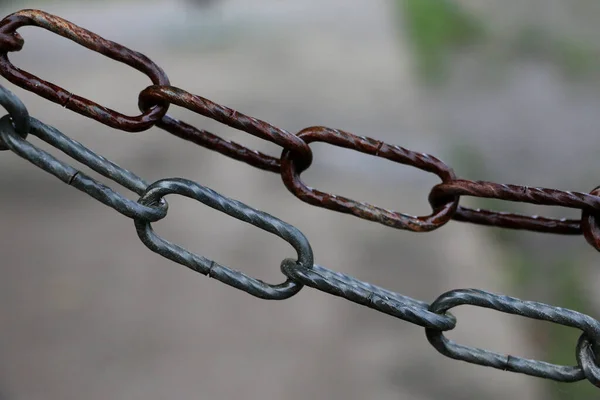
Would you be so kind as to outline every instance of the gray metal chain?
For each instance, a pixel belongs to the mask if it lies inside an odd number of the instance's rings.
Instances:
[[[138,237],[153,252],[202,274],[262,299],[281,300],[294,296],[305,286],[342,298],[425,328],[426,337],[433,347],[445,356],[470,363],[562,382],[573,382],[586,379],[594,385],[600,387],[600,322],[592,317],[572,310],[473,289],[463,289],[446,292],[430,304],[361,281],[351,276],[314,264],[312,251],[309,241],[298,229],[266,213],[224,196],[195,182],[179,178],[163,179],[149,184],[136,175],[88,149],[56,129],[30,116],[24,104],[6,88],[0,86],[0,103],[8,112],[0,121],[0,149],[10,151],[134,221]],[[283,260],[280,268],[286,279],[282,284],[270,284],[191,252],[162,238],[153,231],[151,224],[166,217],[169,210],[165,196],[174,194],[185,196],[284,239],[296,250],[297,258]],[[582,333],[574,350],[578,365],[564,366],[497,353],[454,343],[445,337],[444,332],[454,329],[457,323],[456,318],[447,311],[460,305],[469,305],[554,323],[579,329]],[[112,181],[140,195],[137,201],[131,200],[27,141],[28,135],[33,135]]]

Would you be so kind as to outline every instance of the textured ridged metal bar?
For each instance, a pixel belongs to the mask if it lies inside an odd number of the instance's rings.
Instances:
[[[335,272],[315,264],[312,268],[300,267],[285,262],[282,266],[283,273],[294,281],[332,295],[344,298],[355,303],[359,304],[420,326],[433,328],[443,331],[453,329],[457,323],[453,315],[441,315],[428,310],[429,304],[379,287],[359,280],[343,273]]]

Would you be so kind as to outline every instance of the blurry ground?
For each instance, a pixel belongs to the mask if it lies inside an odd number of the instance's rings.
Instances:
[[[153,399],[176,398],[227,399],[368,399],[547,399],[540,380],[473,366],[444,358],[428,345],[423,329],[307,288],[290,300],[278,302],[261,301],[159,258],[139,243],[132,222],[8,153],[0,157],[3,206],[0,247],[4,277],[0,282],[0,399]],[[32,3],[3,11],[4,15],[21,8],[43,8],[149,56],[168,73],[171,83],[294,132],[313,124],[339,128],[446,158],[463,142],[483,153],[486,171],[455,170],[469,178],[587,191],[599,184],[590,167],[569,162],[575,157],[594,159],[600,99],[585,85],[565,84],[554,71],[536,63],[518,64],[503,85],[490,88],[473,79],[468,57],[448,87],[434,94],[420,89],[410,71],[409,55],[391,20],[389,4],[383,1],[319,1],[233,0],[205,13],[172,1],[96,5]],[[473,287],[514,295],[503,267],[508,259],[485,229],[454,223],[427,235],[398,231],[303,204],[287,192],[278,178],[172,137],[157,129],[138,134],[117,132],[65,110],[1,80],[27,104],[31,114],[150,181],[175,176],[189,178],[295,225],[310,239],[317,263],[429,302],[448,289]],[[282,280],[278,262],[294,253],[284,242],[195,202],[169,197],[169,217],[155,226],[164,237],[221,263],[275,283]],[[136,112],[137,92],[149,83],[141,74],[36,28],[22,28],[26,49],[10,57],[16,65],[75,92],[133,116]],[[314,167],[302,175],[308,185],[419,216],[430,212],[425,197],[437,178],[423,172],[316,143]],[[540,357],[540,350],[521,319],[470,308],[458,308],[459,326],[448,336],[459,342],[528,357]],[[168,113],[263,151],[278,155],[277,148],[174,107]],[[556,239],[543,235],[532,243],[541,247],[560,242],[593,260],[594,254],[581,237]],[[532,295],[528,299],[552,302],[552,298]]]

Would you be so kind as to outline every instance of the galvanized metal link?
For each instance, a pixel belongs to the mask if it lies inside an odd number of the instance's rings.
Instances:
[[[542,303],[522,300],[512,297],[496,294],[474,289],[463,289],[448,292],[443,294],[434,301],[429,308],[430,311],[442,314],[459,305],[469,305],[487,308],[505,313],[522,316],[533,319],[552,322],[556,324],[577,328],[584,332],[588,349],[593,349],[592,355],[586,352],[581,359],[587,364],[589,368],[597,368],[594,359],[599,359],[600,349],[600,322],[584,314],[571,310]],[[508,356],[482,349],[457,344],[446,338],[441,330],[433,328],[426,328],[427,339],[438,351],[448,357],[470,363],[562,382],[573,382],[585,379],[586,375],[581,366],[562,366],[514,356]]]
[[[43,170],[55,176],[65,183],[76,188],[124,215],[131,218],[137,217],[152,221],[158,221],[166,216],[168,205],[164,202],[152,207],[146,206],[117,193],[108,187],[55,157],[43,150],[36,147],[23,138],[24,134],[17,132],[12,121],[20,121],[18,126],[25,127],[29,125],[28,134],[36,136],[42,140],[109,179],[136,193],[141,194],[147,186],[143,180],[131,172],[124,169],[101,156],[96,154],[78,142],[66,136],[56,129],[43,123],[32,117],[27,117],[27,124],[22,120],[26,114],[26,110],[20,108],[20,101],[11,93],[0,85],[0,104],[9,103],[13,100],[13,105],[5,108],[19,111],[17,113],[6,115],[0,119],[0,138],[2,145]]]
[[[271,233],[287,241],[297,251],[297,261],[291,261],[293,265],[311,268],[313,264],[313,257],[312,250],[305,236],[296,228],[268,214],[250,207],[238,201],[227,198],[210,189],[188,180],[179,178],[172,178],[157,181],[148,187],[139,200],[142,205],[153,206],[166,195],[177,194],[196,200],[212,208]],[[155,233],[147,219],[137,218],[135,222],[136,230],[140,239],[149,249],[158,254],[177,263],[262,299],[280,300],[289,298],[296,294],[303,286],[289,279],[280,284],[273,285],[248,276],[241,272],[229,268],[187,250],[166,240]]]

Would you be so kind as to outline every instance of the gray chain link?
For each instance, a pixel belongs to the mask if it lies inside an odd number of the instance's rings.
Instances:
[[[425,328],[428,341],[443,355],[470,363],[562,382],[573,382],[585,379],[600,388],[600,368],[595,360],[600,360],[600,322],[589,316],[572,310],[473,289],[452,290],[441,295],[431,304],[396,293],[314,264],[312,251],[309,241],[298,229],[266,213],[224,196],[195,182],[179,178],[163,179],[149,185],[144,180],[92,151],[54,128],[30,117],[24,104],[6,88],[0,86],[0,103],[9,113],[0,119],[0,149],[9,150],[54,176],[133,220],[140,240],[152,251],[166,258],[259,298],[277,300],[290,298],[307,286],[398,318]],[[185,196],[284,239],[296,250],[297,260],[285,259],[280,267],[287,280],[280,284],[269,284],[191,252],[162,238],[153,231],[151,223],[167,217],[168,205],[164,197],[173,194]],[[577,362],[576,366],[564,366],[497,353],[454,343],[444,336],[443,332],[454,329],[457,319],[447,310],[460,305],[468,305],[487,308],[505,313],[546,321],[579,329],[582,333],[574,350]],[[33,135],[107,178],[139,195],[139,201],[129,200],[110,188],[28,142],[27,135]]]

